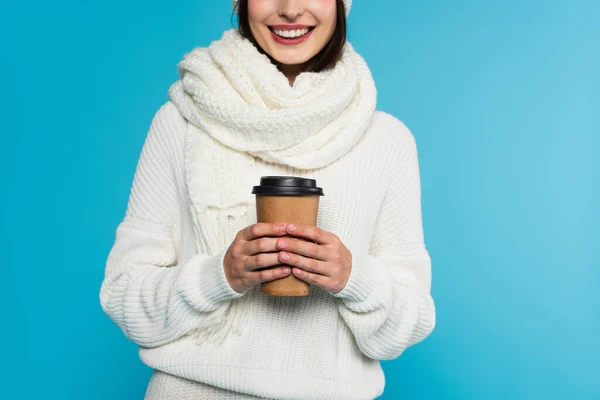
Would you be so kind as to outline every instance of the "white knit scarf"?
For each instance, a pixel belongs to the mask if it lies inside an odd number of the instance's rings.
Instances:
[[[188,120],[220,142],[236,150],[250,153],[266,161],[286,164],[299,168],[320,168],[334,161],[345,153],[360,140],[368,125],[376,105],[376,89],[370,71],[362,57],[346,42],[341,60],[334,68],[319,73],[307,72],[299,74],[291,87],[287,79],[266,56],[259,51],[233,28],[224,32],[221,39],[211,43],[208,48],[193,48],[177,66],[181,77],[169,90],[169,96]]]
[[[252,221],[245,214],[252,201],[251,186],[259,183],[260,176],[253,176],[252,172],[258,158],[270,163],[282,164],[299,169],[314,169],[323,167],[342,157],[363,137],[376,107],[376,88],[370,71],[363,58],[346,41],[341,58],[334,68],[317,73],[305,72],[297,75],[292,87],[288,80],[265,55],[259,52],[250,41],[244,38],[233,28],[224,32],[221,39],[212,42],[208,48],[196,47],[177,64],[180,77],[169,89],[169,97],[188,122],[185,151],[186,181],[190,195],[195,234],[199,237],[198,249],[211,255],[230,245],[237,232]],[[223,319],[221,325],[204,326],[203,338],[216,337],[223,339],[235,317]],[[245,313],[238,307],[232,307],[238,316]],[[252,175],[252,183],[246,180]],[[239,324],[232,329],[240,330]]]

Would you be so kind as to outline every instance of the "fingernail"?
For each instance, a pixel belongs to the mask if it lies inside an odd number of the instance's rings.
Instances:
[[[287,243],[284,241],[282,241],[279,243],[281,248],[283,248],[287,247]]]
[[[283,274],[288,274],[290,271],[290,269],[288,268],[283,268],[282,271]]]
[[[290,224],[289,226],[289,230],[290,232],[294,232],[296,229],[295,225],[294,224]]]
[[[301,270],[299,269],[294,269],[294,273],[297,275],[301,275]]]
[[[288,254],[284,253],[282,256],[282,259],[287,261],[290,258]]]
[[[286,232],[287,224],[284,224],[280,226],[281,232]]]

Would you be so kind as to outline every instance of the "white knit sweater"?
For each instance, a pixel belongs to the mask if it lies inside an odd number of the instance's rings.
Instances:
[[[383,393],[385,378],[378,360],[391,360],[429,335],[435,324],[435,307],[430,295],[431,264],[422,229],[420,180],[416,143],[412,134],[397,118],[376,110],[355,146],[349,148],[333,147],[327,151],[339,151],[333,162],[318,168],[298,168],[285,163],[268,162],[253,154],[236,159],[230,148],[199,133],[171,100],[162,106],[153,118],[137,167],[125,217],[116,229],[116,238],[109,255],[100,295],[101,307],[130,340],[138,344],[141,361],[156,370],[145,396],[150,399],[256,398],[289,399],[372,399]],[[276,297],[262,294],[258,285],[242,295],[230,287],[224,274],[223,257],[237,231],[256,222],[256,203],[250,189],[265,175],[290,175],[314,178],[326,195],[320,198],[317,226],[336,234],[352,252],[353,264],[347,285],[340,293],[330,294],[313,286],[308,297]],[[234,191],[219,195],[216,184]]]

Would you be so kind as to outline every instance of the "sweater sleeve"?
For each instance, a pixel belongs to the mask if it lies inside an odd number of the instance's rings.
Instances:
[[[346,287],[332,296],[340,298],[339,312],[355,337],[358,347],[367,357],[380,360],[391,360],[400,356],[406,348],[421,341],[431,333],[435,324],[435,306],[430,294],[431,280],[431,260],[424,243],[422,224],[420,178],[416,144],[411,132],[404,126],[403,142],[401,146],[399,159],[394,160],[395,168],[377,219],[369,251],[353,255],[353,264]]]
[[[225,276],[222,262],[226,249],[212,255],[197,253],[184,262],[179,261],[180,237],[180,224],[183,206],[182,191],[183,186],[181,137],[185,131],[184,122],[172,103],[167,102],[158,111],[153,118],[136,167],[125,216],[116,229],[115,240],[106,260],[105,272],[100,291],[100,301],[103,310],[121,329],[130,340],[143,347],[157,347],[174,340],[193,330],[216,322],[232,299],[242,296],[231,288]]]

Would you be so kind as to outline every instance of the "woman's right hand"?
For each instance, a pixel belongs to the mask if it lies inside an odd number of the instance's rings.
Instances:
[[[239,293],[244,293],[257,284],[282,278],[290,274],[290,268],[286,266],[274,268],[267,268],[282,264],[279,258],[279,249],[277,249],[277,240],[286,234],[286,223],[263,223],[259,222],[248,226],[238,232],[234,240],[228,249],[224,257],[224,268],[226,277],[231,288]]]

